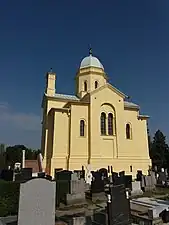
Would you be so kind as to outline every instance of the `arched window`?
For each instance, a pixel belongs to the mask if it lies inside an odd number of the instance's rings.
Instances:
[[[131,139],[131,128],[130,124],[126,124],[126,137],[127,139]]]
[[[80,136],[85,136],[85,124],[84,120],[80,120]]]
[[[84,90],[86,93],[87,89],[87,81],[85,81],[84,84]]]
[[[130,172],[134,171],[133,170],[132,165],[130,165]]]
[[[100,123],[101,129],[101,135],[106,135],[106,115],[103,111],[101,114],[100,121],[101,125]]]
[[[98,81],[95,81],[95,89],[98,88]]]
[[[108,135],[113,135],[113,115],[114,114],[110,113],[108,115]]]

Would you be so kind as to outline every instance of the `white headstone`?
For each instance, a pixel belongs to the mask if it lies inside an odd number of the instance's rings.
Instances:
[[[143,191],[141,189],[141,182],[139,181],[136,181],[132,182],[132,189],[131,194],[132,196],[137,195],[142,195],[143,193]]]
[[[18,225],[48,225],[46,224],[54,225],[55,223],[55,199],[56,183],[42,178],[36,178],[31,180],[30,180],[25,183],[22,183],[20,187],[19,209],[18,218]]]

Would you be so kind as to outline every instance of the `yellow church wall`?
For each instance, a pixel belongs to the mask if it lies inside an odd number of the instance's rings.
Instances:
[[[108,154],[105,154],[106,149],[108,144],[114,146],[114,148],[110,154],[114,156],[114,158],[117,158],[118,154],[118,149],[120,144],[121,143],[117,144],[117,140],[120,138],[121,134],[120,130],[122,130],[123,114],[122,115],[123,109],[123,98],[110,90],[109,88],[104,88],[104,89],[94,93],[91,97],[91,106],[92,104],[91,111],[91,122],[92,120],[91,127],[91,148],[92,156],[93,158],[98,157],[104,158],[105,161],[107,157],[109,161],[113,159],[109,157],[108,158]],[[116,123],[116,131],[117,131],[115,136],[104,135],[104,136],[101,135],[100,126],[100,118],[101,112],[112,112],[113,109],[115,109],[115,113]],[[107,139],[112,139],[112,143],[110,140],[108,143]],[[118,118],[121,118],[121,121],[118,120]]]
[[[44,113],[43,120],[44,124],[42,126],[42,134],[41,147],[43,155],[43,168],[46,168],[47,166],[47,170],[48,172],[50,165],[51,167],[51,157],[49,156],[55,147],[56,142],[53,143],[53,135],[50,131],[54,128],[51,128],[50,124],[54,123],[49,121],[54,121],[54,119],[50,117],[49,113],[52,108],[61,108],[67,103],[63,100],[59,101],[54,99],[49,98],[48,100],[47,96],[44,103]],[[56,162],[56,159],[53,159],[53,165],[55,160]],[[60,165],[63,163],[61,159]]]
[[[70,146],[70,162],[69,160],[70,169],[78,169],[82,167],[82,165],[87,165],[88,157],[88,106],[86,105],[76,105],[72,104],[71,107],[71,131],[70,135],[71,139]],[[80,120],[84,120],[85,122],[85,136],[83,137],[80,136]]]
[[[67,161],[69,146],[69,117],[67,112],[59,112],[55,111],[54,116],[54,120],[53,139],[53,146],[52,151],[53,151],[51,163],[51,172],[54,173],[54,169],[57,168],[62,168],[66,169],[67,167]]]
[[[125,151],[121,151],[121,156],[128,157],[144,159],[148,159],[149,157],[148,142],[147,131],[147,127],[146,120],[139,120],[138,117],[138,112],[133,110],[125,110],[124,113],[124,131],[126,126],[126,125],[128,122],[131,126],[131,139],[126,139],[126,132],[125,135],[125,140],[123,150]]]
[[[94,169],[98,169],[102,167],[106,167],[109,165],[113,165],[114,171],[125,170],[127,174],[135,174],[140,167],[146,174],[148,169],[148,165],[151,165],[151,162],[149,158],[148,152],[146,126],[146,121],[141,121],[137,119],[138,111],[130,111],[124,110],[124,103],[123,98],[106,87],[105,89],[95,93],[91,96],[91,122],[92,120],[91,129],[91,158],[90,162],[94,167]],[[102,136],[100,133],[100,116],[101,112],[112,112],[115,117],[115,127],[116,133],[112,136],[106,135]],[[126,130],[125,126],[129,121],[132,125],[132,140],[126,140]],[[131,171],[131,167],[132,165],[132,173]],[[112,111],[114,107],[114,112]]]
[[[52,108],[62,108],[66,103],[66,101],[62,100],[48,100],[47,107],[47,114],[51,109]]]

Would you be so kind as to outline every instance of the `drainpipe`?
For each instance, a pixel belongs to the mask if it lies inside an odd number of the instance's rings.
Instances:
[[[71,111],[69,108],[68,113],[68,118],[69,122],[67,123],[69,123],[68,136],[68,147],[67,162],[67,170],[69,170],[69,163],[70,159],[71,145]]]

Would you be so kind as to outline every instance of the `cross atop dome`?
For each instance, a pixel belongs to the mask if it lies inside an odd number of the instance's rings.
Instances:
[[[81,61],[80,68],[94,67],[99,68],[100,68],[104,70],[104,68],[102,64],[101,63],[98,58],[94,57],[92,53],[92,49],[90,46],[89,51],[89,56],[88,56],[82,59],[84,60]]]
[[[89,51],[89,55],[93,56],[92,55],[92,48],[90,46]]]

